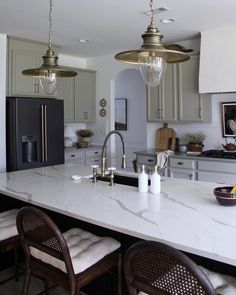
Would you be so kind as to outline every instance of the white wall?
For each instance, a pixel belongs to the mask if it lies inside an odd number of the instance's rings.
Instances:
[[[222,93],[220,94],[212,94],[212,123],[194,123],[188,124],[181,123],[169,124],[168,126],[176,131],[177,137],[181,139],[184,134],[188,132],[192,132],[201,131],[205,133],[207,137],[204,141],[204,150],[211,149],[223,149],[221,145],[225,143],[225,140],[222,135],[222,115],[221,102],[229,102],[233,101],[236,102],[236,93]],[[153,148],[155,145],[155,135],[156,129],[162,127],[162,124],[152,123],[148,123],[148,143],[147,141],[148,148]]]
[[[97,71],[96,78],[96,120],[94,124],[87,124],[87,127],[93,129],[95,134],[92,138],[92,143],[97,144],[102,144],[105,138],[107,131],[114,129],[114,107],[115,87],[114,83],[119,73],[124,70],[132,68],[137,69],[137,66],[130,65],[120,62],[116,61],[113,56],[103,56],[105,57],[94,58],[88,59],[87,63],[87,67]],[[106,112],[107,110],[107,117],[102,117],[98,114],[101,108],[99,103],[102,98],[105,98],[107,101]],[[136,83],[132,86],[136,88]]]
[[[7,47],[7,36],[3,34],[0,34],[0,53],[1,51],[0,58],[0,172],[2,172],[6,171],[6,143],[5,139],[6,135],[5,130],[6,129],[5,124],[5,111],[6,91],[6,71],[7,51],[6,53]]]

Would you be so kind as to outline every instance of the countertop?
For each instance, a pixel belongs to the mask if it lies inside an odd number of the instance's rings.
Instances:
[[[170,178],[162,178],[161,194],[155,195],[148,193],[139,193],[135,187],[116,184],[113,188],[104,182],[93,183],[88,178],[91,173],[91,167],[79,167],[71,162],[67,164],[0,174],[0,192],[11,197],[85,221],[133,236],[148,240],[155,240],[164,242],[184,251],[227,263],[236,266],[236,253],[235,249],[236,239],[236,228],[235,207],[223,207],[218,204],[213,194],[213,190],[219,184],[196,181],[192,181]],[[75,174],[85,176],[82,180],[77,182],[72,180],[71,176]]]
[[[224,158],[202,157],[204,156],[191,155],[183,152],[174,152],[174,153],[169,155],[169,157],[176,158],[188,159],[199,160],[213,161],[226,162],[235,163],[236,165],[236,159]],[[149,149],[147,150],[145,150],[134,152],[136,155],[153,156],[157,154],[158,152],[162,152],[165,150]]]

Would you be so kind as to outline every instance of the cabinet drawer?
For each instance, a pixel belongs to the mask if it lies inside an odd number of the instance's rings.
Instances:
[[[196,161],[194,160],[189,159],[175,158],[170,158],[169,162],[169,166],[175,168],[193,169],[197,168],[196,167]]]
[[[156,165],[157,161],[157,157],[155,156],[149,156],[141,155],[137,155],[137,164],[142,165],[140,164],[149,165]]]
[[[101,154],[101,149],[97,150],[90,150],[86,151],[86,156],[87,158],[92,157],[99,156],[100,158]]]
[[[71,153],[65,153],[65,161],[69,160],[82,159],[85,161],[85,153],[69,152]]]
[[[86,164],[87,166],[92,165],[100,165],[100,158],[99,158],[93,157],[95,158],[86,158]]]
[[[196,180],[196,174],[193,170],[187,169],[171,169],[169,172],[169,176],[175,178],[185,179],[192,180]]]
[[[212,162],[210,161],[199,160],[198,163],[198,170],[209,171],[221,172],[232,173],[236,173],[236,162],[235,160],[231,160],[235,162],[233,163],[228,163],[217,161]]]
[[[232,174],[218,173],[214,172],[198,171],[198,175],[197,179],[200,181],[215,182],[222,184],[229,184],[234,185],[236,182],[236,175]]]

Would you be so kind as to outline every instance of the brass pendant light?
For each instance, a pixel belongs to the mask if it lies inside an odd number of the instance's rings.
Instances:
[[[183,52],[166,48],[161,44],[161,40],[162,36],[153,22],[153,0],[150,0],[151,21],[146,31],[142,36],[143,40],[143,45],[138,49],[121,52],[115,55],[115,59],[126,63],[135,64],[139,64],[141,73],[143,78],[148,85],[153,87],[159,84],[163,75],[164,75],[166,63],[177,63],[187,61],[190,56]]]
[[[22,72],[23,75],[36,77],[40,78],[40,82],[43,89],[46,94],[54,94],[57,88],[57,78],[70,77],[76,76],[77,72],[68,69],[58,65],[57,62],[58,58],[55,54],[52,44],[52,0],[50,0],[49,19],[49,37],[48,48],[45,55],[41,58],[43,58],[43,63],[41,67],[32,69],[28,69],[23,71]]]

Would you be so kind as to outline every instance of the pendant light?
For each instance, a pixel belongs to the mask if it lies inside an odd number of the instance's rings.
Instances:
[[[189,59],[189,55],[183,52],[177,50],[167,49],[161,44],[161,40],[162,36],[153,22],[153,18],[154,13],[153,6],[153,0],[150,0],[151,21],[146,31],[142,36],[143,40],[143,45],[138,49],[121,52],[115,55],[116,59],[123,62],[133,64],[139,64],[141,73],[144,80],[146,84],[152,87],[157,86],[160,82],[164,74],[166,66],[166,63],[177,63],[185,61]]]
[[[23,71],[22,74],[28,76],[39,77],[41,86],[46,94],[50,95],[54,94],[57,89],[58,83],[58,78],[63,77],[72,77],[77,75],[77,72],[69,70],[57,64],[58,57],[55,54],[52,44],[52,0],[50,0],[49,19],[49,37],[48,48],[45,55],[41,58],[43,58],[43,63],[41,67],[33,69],[28,69]]]

